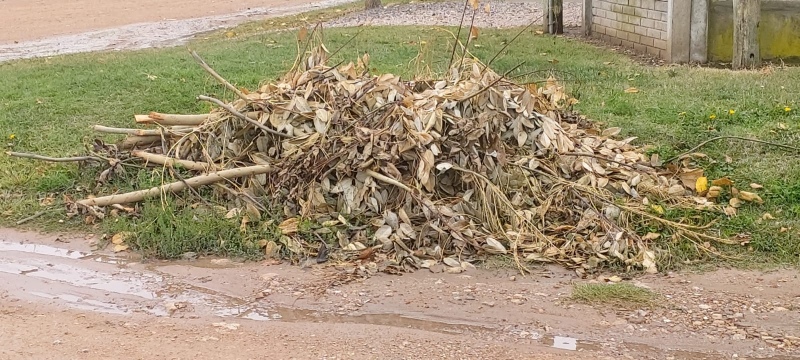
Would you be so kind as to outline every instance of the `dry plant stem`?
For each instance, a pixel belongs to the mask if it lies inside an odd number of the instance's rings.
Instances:
[[[191,170],[200,171],[217,170],[218,168],[214,165],[202,162],[198,162],[173,158],[163,155],[150,153],[139,150],[133,150],[130,155],[144,159],[147,162],[155,163],[161,165],[172,167],[176,164]]]
[[[524,28],[522,29],[509,41],[485,64],[483,69],[481,73],[487,69],[510,45],[512,43],[523,33],[536,23],[538,21],[544,17],[541,15],[536,18],[531,22]]]
[[[468,101],[487,90],[493,87],[501,81],[509,74],[520,67],[526,63],[523,61],[521,63],[509,70],[496,80],[487,86],[481,89],[475,93],[460,101],[464,102]]]
[[[234,86],[222,77],[205,62],[196,52],[192,50],[191,53],[192,57],[196,60],[201,67],[219,82],[225,86],[225,87],[233,92],[241,99],[247,102],[251,101],[247,97],[247,96]]]
[[[267,209],[266,207],[248,193],[234,190],[229,187],[219,183],[216,183],[215,186],[228,192],[232,195],[238,197],[242,197],[244,200],[249,202],[255,206],[262,211],[266,211]]]
[[[152,113],[149,115],[135,115],[135,122],[143,124],[158,124],[164,126],[197,126],[202,124],[209,118],[209,114],[189,115],[165,114]]]
[[[414,193],[409,187],[399,181],[371,170],[366,170],[365,173],[370,176],[382,182],[396,186],[411,193]]]
[[[747,138],[736,136],[720,136],[704,141],[691,149],[683,153],[664,161],[668,163],[681,158],[692,153],[706,145],[712,142],[725,139],[733,139],[737,140],[753,142],[768,145],[774,146],[799,153],[800,153],[800,148],[787,145],[757,139]]]
[[[15,157],[26,158],[44,161],[51,162],[75,162],[88,161],[92,160],[102,162],[109,161],[101,157],[89,156],[69,157],[57,158],[28,153],[14,152],[10,152],[6,152],[7,155]]]
[[[268,165],[253,166],[231,169],[194,177],[181,181],[171,183],[149,189],[95,198],[86,199],[78,201],[77,204],[87,207],[96,206],[102,207],[111,205],[138,202],[150,198],[158,196],[163,193],[170,192],[179,192],[184,190],[188,187],[194,188],[219,182],[232,178],[251,176],[270,172],[273,169]]]
[[[196,189],[192,187],[187,184],[185,179],[176,171],[172,170],[171,174],[184,184],[187,185],[187,186],[190,191],[194,195],[203,202],[206,206],[211,207],[213,207],[213,204],[212,204],[201,195]],[[114,204],[117,205],[119,204]]]
[[[478,11],[477,9],[473,9],[473,12],[470,24],[470,30],[468,33],[468,38],[463,50],[463,51],[459,65],[458,69],[459,68],[463,67],[464,58],[466,57],[468,51],[469,45],[472,39],[472,29],[473,31],[475,17]]]
[[[455,37],[455,41],[452,50],[450,59],[448,63],[448,69],[451,67],[453,62],[457,46],[458,47],[460,34],[463,27],[463,23],[465,18],[469,3],[469,0],[466,0],[462,11],[462,17],[460,21],[457,33]]]
[[[215,98],[210,97],[201,95],[196,98],[199,100],[211,102],[224,109],[233,115],[243,120],[248,122],[254,126],[268,133],[278,136],[286,138],[291,138],[290,135],[273,130],[239,112],[229,105]]]
[[[28,217],[24,218],[20,220],[15,223],[17,226],[22,225],[43,215],[47,213],[49,211],[40,211]]]

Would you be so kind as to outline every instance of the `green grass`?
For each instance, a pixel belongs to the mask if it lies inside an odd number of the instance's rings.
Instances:
[[[582,283],[580,284],[575,284],[573,288],[572,299],[576,301],[591,304],[599,304],[617,306],[634,306],[638,307],[654,305],[658,299],[658,295],[649,289],[635,286],[628,283],[614,283],[610,284],[590,283]]]
[[[562,79],[580,102],[575,109],[606,126],[621,126],[624,136],[637,136],[636,144],[647,144],[664,158],[681,153],[703,140],[720,135],[738,135],[787,144],[800,144],[800,68],[772,68],[770,72],[741,72],[683,66],[667,67],[644,67],[621,55],[569,38],[555,38],[526,32],[493,66],[499,73],[525,62],[512,76],[538,70],[526,80],[543,80],[551,73]],[[88,128],[94,124],[130,127],[133,114],[150,112],[203,113],[210,107],[194,100],[199,93],[232,98],[194,63],[184,47],[130,52],[85,54],[0,64],[0,134],[7,149],[57,156],[78,154],[95,135]],[[736,219],[720,219],[720,236],[749,238],[746,246],[716,247],[730,258],[718,261],[739,266],[771,266],[800,264],[800,164],[798,156],[766,145],[733,141],[717,141],[699,150],[709,156],[700,163],[711,179],[728,175],[744,190],[751,181],[765,185],[759,192],[766,204],[744,206]],[[77,199],[92,193],[107,193],[159,182],[148,174],[131,174],[95,189],[96,169],[28,161],[0,155],[0,223],[8,225],[42,209],[42,199],[53,197],[58,207],[65,194]],[[254,89],[260,81],[274,79],[291,66],[298,48],[294,32],[268,32],[281,24],[264,22],[240,27],[230,39],[217,32],[191,44],[219,73],[238,86]],[[438,72],[444,68],[450,51],[430,53],[430,49],[449,49],[452,28],[430,27],[367,28],[333,59],[352,60],[368,51],[374,72],[389,72],[409,77],[418,69],[413,60],[421,48],[427,49],[424,65]],[[213,220],[202,224],[207,229],[216,229],[239,241],[241,245],[210,246],[219,238],[167,227],[169,222],[184,222],[192,215],[185,205],[175,205],[167,212],[153,210],[157,204],[144,205],[142,218],[105,222],[97,231],[137,229],[141,232],[140,247],[157,255],[171,257],[179,251],[246,254],[248,238]],[[670,250],[669,256],[660,257],[664,268],[675,268],[709,261],[712,257],[699,253],[693,245],[664,241],[659,245]],[[471,50],[479,59],[490,59],[517,30],[483,30]],[[51,230],[85,226],[77,218],[58,224],[64,213],[49,212],[28,226]],[[353,37],[357,29],[325,29],[327,47],[333,51]],[[195,236],[194,245],[171,249],[157,243]],[[680,220],[693,214],[672,212],[669,217]],[[624,93],[629,86],[639,88],[639,93]],[[776,220],[759,220],[768,211]],[[306,21],[299,15],[289,25]]]

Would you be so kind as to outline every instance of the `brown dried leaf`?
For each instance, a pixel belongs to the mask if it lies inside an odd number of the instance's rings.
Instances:
[[[744,201],[751,202],[763,203],[763,202],[762,198],[758,195],[754,193],[745,191],[740,191],[738,195],[738,198]]]

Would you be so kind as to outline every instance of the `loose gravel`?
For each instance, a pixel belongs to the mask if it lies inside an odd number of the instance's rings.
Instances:
[[[425,25],[458,26],[461,20],[464,1],[447,1],[445,2],[414,2],[406,4],[392,6],[356,13],[338,18],[327,23],[327,27],[345,27],[365,25],[376,26],[407,25]],[[543,7],[540,1],[481,1],[481,7],[475,17],[475,26],[482,28],[504,28],[524,26],[537,19],[536,24],[542,24]],[[564,5],[564,21],[565,27],[578,27],[582,25],[582,4],[578,2],[566,1]],[[485,11],[485,4],[489,4],[489,13]],[[464,22],[470,22],[468,17]]]

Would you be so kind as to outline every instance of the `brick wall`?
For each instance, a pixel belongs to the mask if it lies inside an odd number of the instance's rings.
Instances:
[[[593,36],[601,38],[613,44],[628,47],[643,53],[646,53],[663,58],[667,58],[667,20],[668,0],[591,0],[591,32]]]

